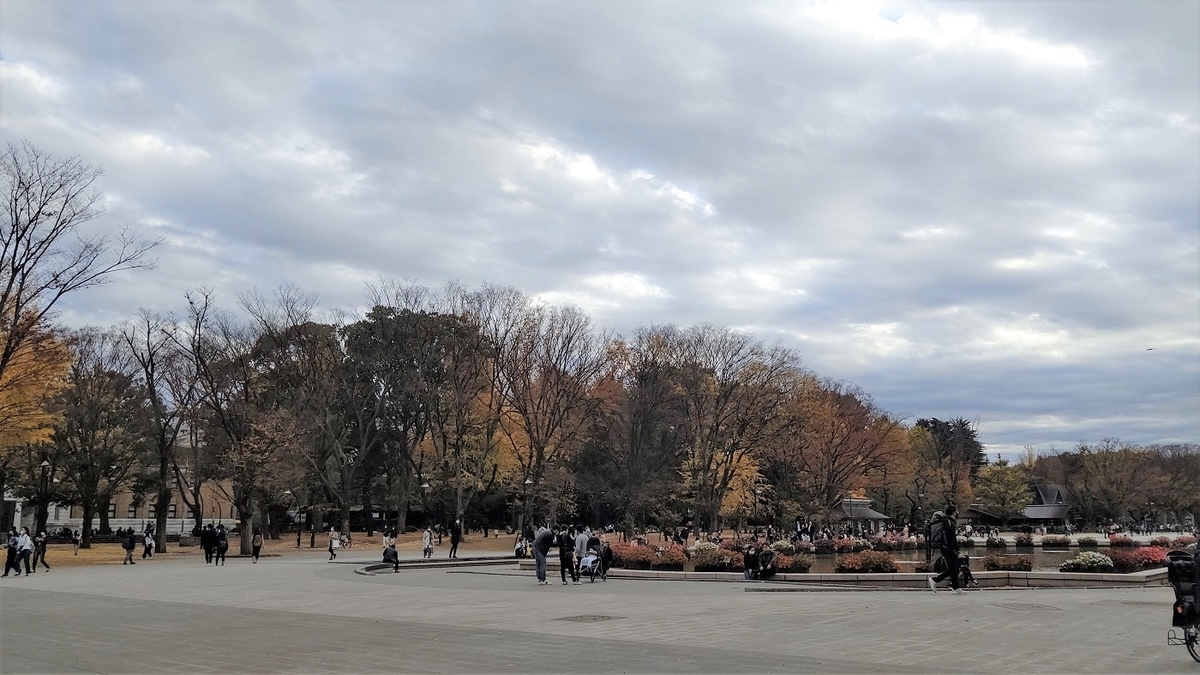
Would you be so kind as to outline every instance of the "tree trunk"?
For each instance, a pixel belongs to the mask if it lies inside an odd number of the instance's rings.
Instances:
[[[240,532],[239,534],[240,554],[244,556],[250,555],[252,551],[251,541],[252,537],[253,519],[253,505],[246,508],[239,507],[238,511]]]
[[[170,464],[168,456],[160,453],[159,472],[159,488],[155,504],[155,552],[160,553],[166,551],[167,537],[168,509],[172,498]]]
[[[365,521],[366,536],[373,536],[373,517],[369,481],[364,479],[361,494],[361,504]]]
[[[92,523],[95,515],[91,506],[85,500],[82,510],[81,540],[80,547],[91,549],[92,527]]]
[[[350,505],[348,501],[343,500],[340,505],[339,512],[341,522],[339,531],[343,534],[349,534],[350,530]]]
[[[105,498],[99,505],[99,511],[100,525],[99,530],[100,534],[111,534],[111,530],[109,522],[108,512],[108,508],[111,498]]]

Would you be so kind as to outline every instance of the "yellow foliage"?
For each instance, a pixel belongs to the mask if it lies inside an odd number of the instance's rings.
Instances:
[[[48,407],[51,398],[66,386],[66,374],[71,362],[71,355],[66,345],[55,337],[49,330],[34,328],[22,342],[0,378],[0,449],[48,440],[56,417]],[[4,336],[0,334],[0,344],[4,343]]]

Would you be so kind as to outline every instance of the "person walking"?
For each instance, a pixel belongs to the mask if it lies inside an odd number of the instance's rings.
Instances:
[[[73,555],[78,555],[78,551],[81,543],[81,536],[79,530],[74,530],[71,534],[71,541],[73,548]]]
[[[204,526],[201,531],[200,536],[201,546],[204,552],[206,565],[211,564],[215,547],[215,534],[211,523]]]
[[[155,547],[155,542],[152,528],[148,528],[144,535],[142,557],[143,561],[148,558],[152,559]]]
[[[129,532],[125,533],[121,541],[122,547],[125,552],[125,557],[122,564],[136,564],[133,560],[133,551],[135,550],[136,544],[135,538],[131,528]]]
[[[330,554],[330,561],[336,559],[337,551],[340,547],[341,541],[340,536],[336,529],[331,527],[329,534],[328,550]]]
[[[422,544],[423,558],[432,558],[433,534],[431,527],[427,526],[422,535]]]
[[[945,512],[939,511],[934,514],[930,527],[930,545],[938,548],[940,553],[946,564],[946,569],[938,575],[929,577],[928,582],[931,589],[936,593],[938,583],[949,577],[954,594],[963,594],[959,584],[959,546],[956,535],[956,522],[954,518],[957,512],[956,505],[949,505]]]
[[[18,563],[19,555],[19,538],[15,528],[10,528],[5,543],[6,555],[4,571],[1,577],[8,577],[10,569],[16,572],[16,576],[20,577],[20,568]]]
[[[46,561],[46,556],[48,537],[44,531],[39,533],[34,537],[33,562],[33,571],[36,572],[39,561],[44,568],[49,571],[50,567]]]
[[[223,525],[218,525],[215,535],[215,546],[214,567],[218,564],[224,566],[229,544],[226,531]]]
[[[260,528],[254,528],[252,540],[252,564],[257,564],[264,541]]]
[[[575,545],[573,529],[569,529],[565,526],[560,526],[560,531],[556,539],[556,544],[559,550],[560,573],[563,585],[568,585],[567,577],[570,576],[573,584],[578,584],[579,580],[575,565],[574,554]]]
[[[457,549],[462,537],[462,532],[461,521],[456,519],[450,530],[450,538],[451,546],[448,558],[457,558]]]
[[[536,532],[532,544],[532,550],[535,563],[535,568],[538,585],[547,585],[546,573],[547,567],[547,556],[550,548],[554,545],[555,539],[554,531],[545,526],[541,526]]]

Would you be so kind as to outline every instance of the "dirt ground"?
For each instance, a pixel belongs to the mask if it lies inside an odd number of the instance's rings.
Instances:
[[[124,550],[116,543],[92,544],[90,549],[80,549],[74,554],[70,544],[54,544],[47,547],[47,563],[53,568],[57,566],[72,567],[76,566],[121,564],[124,559]],[[297,549],[295,533],[281,535],[279,540],[266,540],[262,553],[265,556],[326,555],[328,540],[326,534],[318,532],[315,538],[315,548],[309,548],[310,538],[308,531],[301,536],[301,547]],[[467,557],[473,552],[511,552],[516,536],[501,533],[497,538],[494,533],[486,541],[481,533],[473,533],[465,536],[459,547],[459,557]],[[182,547],[170,542],[166,551],[155,553],[154,559],[176,559],[203,556],[200,546]],[[352,534],[353,545],[351,552],[382,550],[382,534],[376,533],[370,538],[360,531]],[[398,549],[402,552],[419,553],[421,549],[421,532],[403,534],[398,540]],[[444,536],[442,546],[435,545],[434,555],[441,551],[443,556],[449,551],[449,538]],[[229,557],[237,557],[236,552],[238,548],[237,537],[232,537]],[[135,563],[141,562],[142,547],[138,546],[133,554]]]

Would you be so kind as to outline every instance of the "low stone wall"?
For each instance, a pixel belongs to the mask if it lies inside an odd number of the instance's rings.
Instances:
[[[1134,588],[1168,585],[1166,568],[1160,568],[1129,574],[1109,574],[1069,573],[1046,571],[1016,572],[1012,571],[982,571],[973,573],[980,587],[987,588]],[[784,573],[773,576],[772,581],[836,587],[859,587],[905,589],[928,589],[927,580],[931,575],[924,573],[863,574],[838,573],[823,574]],[[613,578],[672,580],[679,581],[741,581],[744,575],[734,572],[691,572],[640,570],[613,568],[607,574]],[[521,559],[519,570],[534,571],[534,561]],[[551,565],[557,572],[557,559]]]

